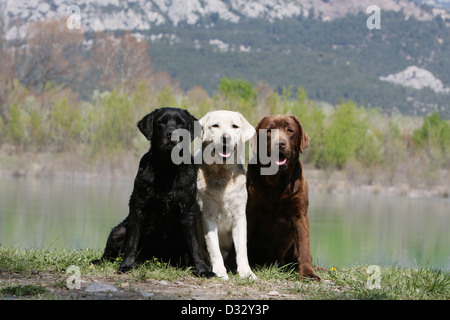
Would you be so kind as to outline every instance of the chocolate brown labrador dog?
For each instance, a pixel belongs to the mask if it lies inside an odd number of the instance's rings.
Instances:
[[[307,214],[308,204],[308,186],[299,157],[303,150],[309,146],[310,139],[296,116],[274,115],[262,118],[256,128],[256,154],[248,165],[247,178],[248,201],[246,210],[248,227],[248,256],[251,264],[275,264],[282,265],[292,262],[298,263],[300,276],[320,279],[315,273],[312,266],[312,257],[310,251],[309,223]],[[276,169],[262,175],[263,169],[268,169],[269,163],[264,164],[262,151],[266,150],[270,165],[275,165]]]

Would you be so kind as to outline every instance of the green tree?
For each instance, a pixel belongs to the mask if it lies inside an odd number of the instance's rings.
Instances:
[[[317,164],[321,155],[321,151],[324,143],[325,121],[326,115],[318,106],[314,101],[308,99],[306,90],[300,86],[297,90],[297,95],[292,108],[291,113],[296,116],[297,116],[301,123],[303,128],[307,133],[311,140],[309,148],[304,151],[303,158],[305,162]]]
[[[408,155],[408,151],[403,139],[401,128],[401,124],[397,123],[403,120],[403,116],[389,119],[388,127],[382,132],[382,136],[383,146],[382,163],[386,173],[387,177],[387,181],[392,185],[398,172],[398,169],[401,164],[404,164],[407,159]]]
[[[350,100],[346,102],[341,101],[332,116],[331,123],[325,131],[323,148],[321,156],[324,158],[319,160],[319,163],[325,166],[334,166],[340,169],[342,169],[350,157],[356,155],[356,151],[361,147],[364,142],[368,127],[367,120],[368,120],[363,108],[358,108],[354,102]]]
[[[158,108],[169,107],[176,107],[178,103],[172,91],[171,87],[165,85],[160,91],[158,94],[157,99],[157,106]]]
[[[413,132],[412,139],[417,150],[425,150],[432,161],[437,165],[445,164],[446,165],[450,165],[450,160],[448,155],[450,151],[450,126],[448,122],[442,120],[440,115],[436,112],[435,112],[425,118],[422,127]]]
[[[362,143],[356,151],[356,159],[361,162],[364,167],[367,168],[381,164],[382,160],[382,144],[381,135],[378,131],[373,128],[369,128],[366,132]]]
[[[33,148],[37,151],[41,151],[45,146],[48,141],[47,140],[48,135],[47,134],[44,127],[44,117],[43,113],[35,109],[31,109],[29,113],[30,117],[29,132],[30,130],[30,143]]]
[[[131,94],[131,102],[133,106],[133,114],[136,122],[142,118],[146,113],[150,112],[150,109],[154,109],[156,103],[154,91],[150,88],[147,85],[144,81],[140,81],[138,85],[135,90]]]
[[[2,117],[0,115],[0,148],[1,146],[2,145],[4,141],[5,131],[5,127],[4,122]]]
[[[135,117],[133,113],[133,105],[127,93],[120,93],[115,90],[109,94],[105,94],[100,96],[95,106],[96,110],[90,117],[95,128],[93,134],[92,141],[94,152],[97,152],[105,150],[110,152],[124,150],[132,146],[132,140],[137,133],[136,128]]]
[[[9,120],[7,124],[6,130],[6,134],[9,142],[16,146],[24,146],[26,139],[26,121],[24,113],[21,109],[17,103],[13,103],[10,108],[9,113]]]
[[[50,136],[57,151],[65,151],[72,147],[72,144],[79,142],[81,133],[83,128],[83,122],[79,108],[76,105],[70,104],[66,97],[56,100],[56,98],[50,113]]]
[[[241,112],[247,119],[252,119],[256,107],[257,97],[257,93],[251,82],[245,81],[241,79],[234,79],[223,77],[218,87],[219,91],[225,100],[225,104],[222,109],[227,109]]]
[[[225,98],[232,99],[243,99],[247,101],[255,102],[257,94],[251,82],[240,79],[235,79],[223,77],[218,87],[219,92],[223,94]]]

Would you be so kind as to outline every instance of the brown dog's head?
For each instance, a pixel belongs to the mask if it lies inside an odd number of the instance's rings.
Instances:
[[[255,129],[260,140],[259,129],[265,129],[267,134],[267,147],[268,157],[272,156],[272,150],[278,149],[279,157],[276,163],[281,170],[289,167],[290,162],[297,161],[300,153],[309,146],[310,139],[308,135],[304,130],[298,118],[294,116],[280,115],[270,115],[262,118]]]

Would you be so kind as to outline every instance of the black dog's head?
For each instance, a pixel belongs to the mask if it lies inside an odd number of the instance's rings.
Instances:
[[[184,129],[189,132],[191,141],[194,139],[194,124],[198,120],[187,111],[182,109],[165,107],[165,108],[156,109],[147,115],[137,123],[138,128],[147,139],[152,142],[152,147],[164,151],[171,151],[175,145],[182,141],[182,137],[176,129]]]

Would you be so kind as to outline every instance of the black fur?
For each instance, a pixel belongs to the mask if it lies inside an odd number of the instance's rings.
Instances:
[[[155,257],[161,260],[180,266],[193,265],[198,275],[204,277],[214,276],[205,262],[198,238],[196,216],[198,205],[196,201],[196,191],[197,169],[193,163],[175,165],[171,159],[171,152],[176,142],[171,141],[172,134],[175,129],[181,128],[189,130],[193,140],[194,124],[195,119],[188,111],[175,108],[160,108],[145,116],[138,124],[138,128],[151,143],[151,148],[141,159],[129,203],[129,216],[112,230],[108,238],[106,247],[102,259],[92,261],[96,263],[102,260],[115,260],[119,254],[124,253],[123,260],[118,270],[119,273],[127,272],[138,262],[142,262]]]

